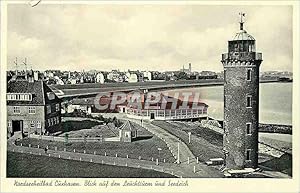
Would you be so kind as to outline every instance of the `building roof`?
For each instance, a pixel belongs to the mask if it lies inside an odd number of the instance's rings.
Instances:
[[[7,85],[7,93],[28,93],[32,94],[32,99],[31,101],[27,101],[11,100],[7,101],[7,105],[43,105],[51,103],[60,101],[60,100],[55,94],[42,80],[31,82],[27,80],[18,80],[14,81],[9,81]],[[50,100],[48,96],[48,93],[53,93],[54,97],[54,99]]]
[[[136,127],[131,121],[127,120],[123,125],[118,128],[121,130],[131,131],[135,131],[138,129]]]
[[[148,94],[150,93],[142,93],[143,97],[141,95],[141,101],[136,101],[125,104],[123,105],[126,105],[134,109],[140,108],[145,109],[160,109],[162,108],[160,107],[165,107],[161,109],[170,109],[169,110],[173,108],[173,101],[175,105],[176,104],[175,108],[178,109],[186,102],[187,109],[192,109],[194,105],[195,105],[203,107],[207,107],[209,106],[205,103],[200,101],[194,101],[194,98],[190,97],[192,98],[188,101],[184,101],[184,97],[182,96],[177,97],[179,98],[174,98],[173,96],[169,96],[162,93],[158,93],[160,94],[160,99],[158,102],[154,103],[150,101],[149,102],[149,106],[146,105],[147,100],[148,98]]]
[[[256,40],[253,38],[254,37],[249,34],[244,30],[240,30],[240,31],[236,33],[232,41],[243,40]]]

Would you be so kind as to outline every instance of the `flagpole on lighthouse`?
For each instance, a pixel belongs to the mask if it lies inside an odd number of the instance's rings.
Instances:
[[[240,30],[243,30],[243,26],[244,20],[243,22],[243,17],[245,17],[245,13],[241,12],[239,14],[241,18],[240,23]]]

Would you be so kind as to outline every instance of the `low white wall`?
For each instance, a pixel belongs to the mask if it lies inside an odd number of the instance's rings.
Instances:
[[[68,142],[95,142],[112,141],[120,141],[119,137],[108,138],[96,137],[88,137],[86,138],[78,137],[76,138],[68,138]],[[28,137],[30,138],[37,139],[53,141],[61,142],[65,142],[65,137],[52,136],[40,135],[30,134]]]
[[[96,119],[91,118],[77,117],[62,117],[62,121],[86,121],[84,120],[92,121],[100,123],[102,123],[104,122]]]
[[[116,142],[120,141],[120,138],[118,137],[112,137],[110,138],[104,138],[104,141]]]

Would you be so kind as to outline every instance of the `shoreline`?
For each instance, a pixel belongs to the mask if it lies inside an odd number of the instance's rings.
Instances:
[[[270,133],[283,134],[287,134],[292,135],[292,125],[276,124],[259,123],[259,132],[264,133]]]
[[[160,86],[166,87],[167,86],[174,87],[179,86],[183,86],[190,87],[197,86],[216,85],[223,85],[224,83],[223,79],[201,79],[197,80],[185,80],[169,81],[165,81],[155,80],[144,82],[140,82],[130,83],[126,82],[116,83],[102,83],[104,84],[98,83],[89,83],[75,84],[55,85],[49,85],[58,89],[78,89],[99,88],[115,88],[130,87],[130,86],[134,87],[143,86],[147,87]],[[260,80],[260,83],[287,83],[282,81],[276,80]]]
[[[258,125],[259,131],[261,133],[272,133],[283,134],[287,134],[292,135],[292,130],[293,126],[292,125],[284,124],[266,123],[259,123],[259,127]],[[223,124],[223,120],[218,120],[211,117],[209,117],[209,120],[214,120],[218,122],[222,127]]]
[[[48,85],[52,90],[57,93],[59,98],[67,99],[71,99],[75,97],[93,97],[100,93],[107,92],[128,92],[139,89],[146,89],[149,91],[161,91],[178,89],[191,88],[205,87],[214,86],[222,86],[224,83],[222,79],[211,79],[209,80],[191,80],[169,81],[151,81],[147,82],[127,83],[103,83],[105,84],[95,83],[76,84],[72,85],[71,84],[61,85]],[[276,80],[262,80],[259,82],[264,84],[269,83],[288,83]]]

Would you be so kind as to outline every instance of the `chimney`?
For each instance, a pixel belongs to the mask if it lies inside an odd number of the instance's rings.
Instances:
[[[29,70],[28,74],[26,73],[27,78],[28,82],[34,82],[34,77],[33,70]]]

